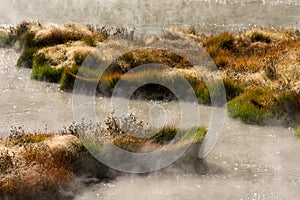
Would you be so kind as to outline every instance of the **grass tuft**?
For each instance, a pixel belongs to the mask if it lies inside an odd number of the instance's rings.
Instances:
[[[300,112],[300,101],[299,94],[292,92],[284,92],[276,93],[270,89],[264,88],[256,88],[248,90],[244,93],[230,101],[227,105],[229,116],[233,118],[238,118],[247,123],[264,124],[270,121],[278,119],[283,119],[288,121],[294,119],[298,119]]]
[[[33,64],[31,78],[37,80],[50,82],[59,83],[61,78],[62,73],[64,69],[63,68],[57,69],[50,66],[47,59],[43,54],[38,54],[40,55],[36,55],[33,60]]]
[[[226,32],[225,32],[218,35],[210,37],[205,41],[204,45],[205,47],[209,47],[214,46],[223,49],[231,50],[233,47],[234,42],[234,38],[233,34]]]
[[[264,33],[255,32],[253,33],[252,34],[250,38],[252,43],[253,42],[258,42],[271,43],[271,41],[272,41],[270,37],[263,34]]]
[[[17,62],[17,66],[21,67],[32,68],[34,55],[38,50],[37,48],[29,48],[24,51],[24,52],[20,57]]]
[[[221,99],[221,95],[226,95],[226,100],[229,101],[244,92],[244,87],[242,83],[236,82],[231,81],[233,80],[227,79],[223,79],[225,80],[221,80],[214,82],[216,83],[208,83],[211,90],[210,92],[205,82],[203,82],[199,84],[194,88],[196,96],[198,97],[198,102],[201,104],[207,105],[211,105],[211,99],[215,99],[217,103],[217,106],[221,106],[225,104],[227,102],[218,102],[218,100]],[[222,91],[222,89],[223,85],[225,90],[225,94]]]
[[[298,126],[295,130],[295,134],[299,139],[300,137],[300,126]]]

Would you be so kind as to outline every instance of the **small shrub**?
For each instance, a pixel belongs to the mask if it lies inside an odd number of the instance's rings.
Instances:
[[[264,33],[255,32],[253,33],[252,34],[250,38],[252,43],[253,42],[258,42],[271,43],[271,39],[270,37],[263,34]]]
[[[120,135],[124,135],[128,134],[134,136],[142,136],[146,135],[145,130],[145,126],[143,122],[144,121],[141,121],[137,120],[136,116],[131,113],[127,116],[123,116],[121,117],[115,116],[114,111],[105,121],[106,127],[105,134],[112,136],[110,137],[115,137]]]

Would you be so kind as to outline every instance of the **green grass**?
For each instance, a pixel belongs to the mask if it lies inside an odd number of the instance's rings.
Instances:
[[[28,48],[28,50],[27,48],[19,58],[17,62],[17,66],[21,67],[32,68],[33,61],[34,55],[38,50],[37,48]]]
[[[300,137],[300,126],[298,126],[295,130],[295,134],[299,139]]]
[[[74,83],[75,81],[75,77],[72,75],[76,75],[80,67],[81,66],[76,65],[70,68],[68,67],[64,68],[64,70],[61,77],[60,82],[60,89],[67,91],[71,91],[73,88]]]
[[[47,59],[46,59],[44,55],[36,55],[33,59],[33,64],[31,78],[37,80],[50,82],[59,83],[61,78],[62,73],[64,69],[63,68],[57,69],[50,66]]]
[[[207,132],[207,128],[203,127],[193,127],[189,129],[188,129],[185,133],[181,140],[179,141],[184,142],[188,142],[192,140],[192,143],[197,143],[201,141],[204,137]],[[193,137],[190,136],[193,135],[195,134],[195,136]],[[196,131],[196,135],[195,133]]]
[[[277,93],[267,88],[256,88],[252,89],[249,89],[239,96],[235,98],[227,104],[228,112],[230,117],[234,118],[238,118],[247,123],[260,124],[264,124],[269,121],[273,121],[279,119],[287,122],[297,118],[300,114],[300,101],[299,94],[292,92],[283,92]]]
[[[0,31],[0,47],[8,47],[13,46],[13,45],[16,40],[16,35],[11,32],[7,33],[3,33],[5,32],[1,33]]]
[[[211,99],[217,100],[216,101],[218,106],[222,106],[227,102],[218,102],[218,100],[222,99],[221,95],[225,95],[222,91],[222,89],[223,85],[225,90],[226,96],[226,100],[229,101],[244,92],[244,88],[243,84],[236,82],[231,81],[233,80],[227,79],[223,79],[225,80],[220,80],[213,83],[208,83],[211,90],[210,92],[205,82],[199,84],[194,88],[195,92],[196,95],[200,104],[209,105],[211,105]]]
[[[268,102],[264,102],[269,98],[271,91],[267,90],[259,89],[254,89],[248,91],[234,99],[230,101],[227,105],[228,112],[230,117],[234,118],[238,118],[244,122],[252,124],[260,124],[264,123],[266,119],[272,118],[272,110],[273,106],[268,104],[270,103]]]
[[[82,84],[84,82],[89,86],[94,83],[97,84],[98,81],[99,83],[99,75],[101,72],[101,70],[99,69],[91,69],[87,67],[76,65],[71,66],[73,67],[65,67],[61,76],[60,83],[60,87],[61,89],[66,91],[70,91],[73,89],[74,83],[76,79],[77,78],[82,81]]]
[[[167,125],[169,126],[164,126],[163,128],[158,131],[158,133],[150,138],[151,139],[155,142],[157,143],[164,144],[167,142],[171,141],[175,136],[179,130],[178,128],[172,125]]]

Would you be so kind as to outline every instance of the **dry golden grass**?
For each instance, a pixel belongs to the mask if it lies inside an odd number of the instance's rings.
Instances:
[[[73,159],[75,159],[78,153],[78,147],[79,139],[74,136],[68,135],[64,136],[56,135],[32,134],[22,135],[22,139],[18,138],[17,140],[11,139],[6,142],[1,148],[7,149],[8,153],[4,153],[9,159],[2,160],[5,156],[1,154],[1,166],[10,163],[9,168],[5,170],[1,170],[0,177],[0,195],[7,196],[14,196],[23,195],[24,198],[32,198],[36,195],[45,192],[51,193],[52,192],[57,192],[61,185],[69,183],[73,178],[73,174],[71,168],[71,163]]]
[[[84,60],[89,53],[93,50],[93,47],[88,46],[86,45],[81,41],[77,41],[75,42],[71,42],[50,47],[46,47],[41,49],[37,52],[37,55],[44,55],[51,67],[58,69],[63,67],[70,66],[77,64],[77,65],[81,65]]]

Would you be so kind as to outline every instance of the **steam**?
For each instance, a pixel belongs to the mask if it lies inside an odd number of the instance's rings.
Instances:
[[[247,28],[260,26],[269,27],[280,27],[299,28],[300,17],[298,13],[300,4],[297,0],[203,0],[166,0],[162,2],[160,0],[146,1],[130,0],[132,1],[108,0],[94,0],[90,1],[78,0],[71,1],[73,5],[66,1],[54,0],[50,4],[45,0],[24,0],[12,1],[0,0],[0,23],[9,24],[16,24],[23,20],[41,20],[45,22],[56,23],[60,24],[72,21],[80,23],[84,23],[114,26],[139,27],[180,27],[194,25],[200,32],[209,33],[223,31],[238,31]]]
[[[0,11],[0,23],[9,24],[15,24],[20,22],[20,20],[22,20],[18,13],[18,12],[15,6],[12,1],[0,0],[0,6],[1,4]]]
[[[300,171],[298,164],[300,157],[298,153],[300,149],[299,141],[294,139],[293,131],[282,127],[261,127],[242,124],[242,123],[228,118],[225,126],[224,133],[214,150],[208,155],[204,162],[195,164],[195,160],[186,161],[183,165],[173,165],[160,171],[148,174],[135,175],[129,174],[120,174],[115,178],[98,184],[85,187],[81,194],[76,196],[76,200],[102,199],[111,200],[119,199],[123,200],[136,199],[216,199],[296,199],[300,194],[298,188],[300,184],[300,180],[297,175]]]

